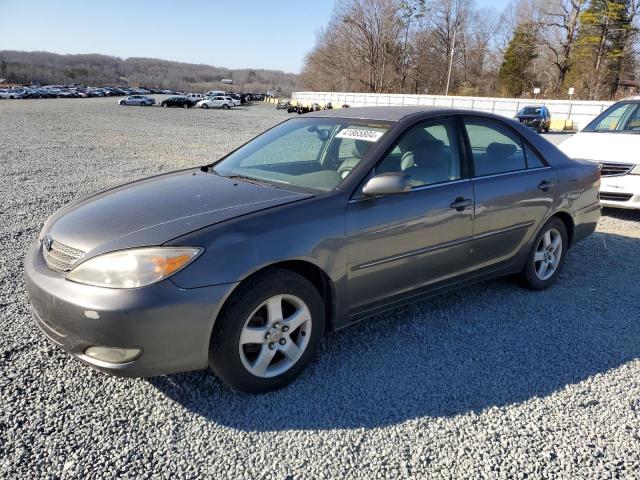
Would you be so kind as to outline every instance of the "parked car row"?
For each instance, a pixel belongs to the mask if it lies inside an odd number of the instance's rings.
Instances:
[[[186,93],[170,89],[115,87],[101,87],[77,85],[49,85],[43,86],[0,88],[0,99],[58,98],[76,98],[143,95],[157,94],[187,96],[196,103],[215,95],[232,96],[234,106],[254,100],[263,100],[264,94],[257,93],[241,93],[218,91],[211,91],[205,94],[199,93]]]
[[[118,87],[100,87],[76,85],[48,85],[44,86],[16,87],[0,89],[0,98],[9,99],[52,98],[86,98],[116,96],[135,95],[162,94],[177,94],[176,90]]]
[[[190,108],[195,106],[205,109],[214,108],[229,109],[242,104],[241,99],[237,96],[221,95],[205,96],[201,94],[188,94],[169,97],[161,101],[160,107],[171,107]],[[124,99],[119,100],[118,104],[122,106],[151,106],[156,104],[155,98],[145,95],[132,95]]]

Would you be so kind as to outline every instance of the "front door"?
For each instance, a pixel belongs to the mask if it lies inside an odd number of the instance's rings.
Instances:
[[[473,228],[473,185],[464,172],[455,121],[449,118],[427,122],[412,128],[403,135],[395,147],[377,165],[376,172],[403,171],[411,177],[412,190],[406,193],[369,198],[357,193],[348,205],[346,222],[350,309],[352,313],[359,313],[415,294],[419,289],[459,274],[467,267]]]

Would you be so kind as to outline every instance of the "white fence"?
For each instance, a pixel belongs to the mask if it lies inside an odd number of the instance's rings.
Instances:
[[[588,101],[515,99],[500,98],[449,96],[425,95],[394,94],[353,93],[337,92],[294,92],[291,99],[303,104],[318,103],[322,105],[331,102],[336,106],[346,104],[352,107],[365,106],[414,106],[419,105],[428,106],[478,110],[497,114],[512,118],[523,106],[545,104],[550,111],[552,119],[567,120],[572,120],[578,128],[582,128],[614,102]]]

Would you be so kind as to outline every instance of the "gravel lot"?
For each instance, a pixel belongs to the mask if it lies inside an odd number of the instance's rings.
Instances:
[[[275,479],[350,478],[640,478],[640,213],[605,211],[597,233],[571,251],[560,282],[548,292],[534,293],[517,288],[507,280],[492,281],[393,311],[327,337],[317,359],[297,382],[283,390],[258,397],[229,392],[207,371],[148,379],[116,379],[91,370],[46,341],[32,321],[22,280],[22,259],[47,216],[72,199],[132,179],[210,161],[288,115],[263,104],[229,111],[118,107],[115,99],[51,100],[0,101],[0,251],[0,478],[271,478]]]

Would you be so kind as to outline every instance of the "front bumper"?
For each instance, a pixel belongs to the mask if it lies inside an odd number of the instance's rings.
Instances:
[[[527,119],[523,120],[519,120],[521,124],[530,128],[539,128],[543,125],[543,121],[539,119],[529,120],[531,119]]]
[[[628,175],[601,177],[600,195],[600,199],[602,206],[609,207],[629,209],[640,209],[640,175]]]
[[[69,353],[97,369],[118,376],[145,377],[207,368],[210,336],[220,308],[236,284],[230,284],[189,289],[179,288],[169,280],[138,289],[111,289],[84,285],[66,280],[64,274],[49,269],[43,259],[39,241],[28,253],[25,262],[25,280],[36,324],[49,339]],[[84,352],[90,346],[138,348],[143,352],[135,359],[127,363],[109,363],[88,357]]]

